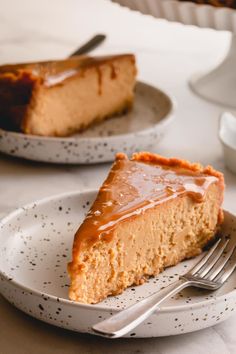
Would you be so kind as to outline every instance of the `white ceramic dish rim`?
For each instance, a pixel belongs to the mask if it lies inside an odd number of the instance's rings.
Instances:
[[[224,140],[223,139],[220,134],[219,132],[219,138],[222,144],[226,147],[231,149],[235,151],[236,154],[236,148],[231,145]]]
[[[118,312],[117,308],[111,307],[108,308],[98,304],[93,305],[80,303],[67,299],[58,297],[54,295],[48,294],[28,287],[15,280],[11,280],[11,284],[32,294],[38,297],[42,297],[44,295],[48,296],[53,302],[57,302],[59,298],[61,303],[71,306],[76,306],[84,308],[84,309],[111,312]],[[33,208],[35,205],[39,206],[54,200],[72,197],[74,197],[77,195],[87,193],[97,193],[99,190],[88,189],[88,190],[77,192],[79,191],[72,191],[54,195],[41,199],[35,201],[18,208],[0,220],[0,227],[8,223],[8,221],[15,217],[27,209],[29,210]],[[183,311],[188,310],[190,306],[192,310],[203,307],[213,302],[217,303],[222,301],[222,299],[226,299],[232,297],[236,293],[236,289],[235,289],[226,294],[223,294],[217,297],[202,301],[198,303],[175,306],[161,307],[160,311],[167,313]],[[0,268],[0,275],[5,281],[9,281],[9,277]]]
[[[156,89],[168,99],[170,104],[170,108],[167,114],[159,121],[150,128],[143,129],[138,131],[125,134],[119,134],[111,136],[101,137],[69,137],[71,136],[65,137],[48,137],[37,135],[29,135],[22,133],[11,131],[5,130],[0,128],[0,134],[9,134],[14,137],[19,138],[25,138],[31,140],[37,140],[47,142],[69,142],[76,143],[79,141],[81,142],[90,140],[94,142],[99,142],[104,140],[104,138],[109,141],[110,140],[120,140],[121,138],[125,139],[129,139],[129,137],[133,137],[134,134],[148,134],[158,127],[166,125],[174,119],[174,113],[177,108],[177,100],[173,96],[159,88],[149,83],[144,82],[138,80],[137,83],[140,83]]]
[[[219,120],[219,124],[218,135],[219,139],[224,146],[231,149],[235,151],[236,154],[236,147],[227,142],[224,137],[222,131],[222,125],[221,123],[223,116],[227,113],[229,112],[223,112],[220,116]]]

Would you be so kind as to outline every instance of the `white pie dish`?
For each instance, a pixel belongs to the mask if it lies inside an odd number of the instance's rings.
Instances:
[[[118,117],[114,117],[92,127],[81,133],[68,137],[42,137],[13,132],[0,129],[0,151],[10,155],[32,160],[53,163],[82,164],[89,164],[113,161],[115,153],[122,151],[129,155],[136,151],[155,151],[157,145],[161,139],[167,132],[174,118],[174,113],[176,106],[175,100],[162,91],[155,87],[142,82],[137,82],[136,89],[134,106],[131,112]]]
[[[82,193],[74,192],[48,198],[28,205],[17,210],[2,220],[0,224],[0,291],[5,298],[15,306],[32,316],[53,325],[80,332],[92,333],[91,326],[115,312],[133,303],[175,280],[179,275],[184,273],[197,262],[196,258],[167,269],[160,275],[151,279],[144,285],[127,289],[124,293],[119,296],[111,297],[96,305],[87,305],[74,302],[68,299],[68,280],[66,266],[71,258],[71,250],[74,233],[96,195],[96,191]],[[221,289],[214,293],[195,289],[188,289],[166,302],[159,312],[154,314],[134,331],[126,337],[154,337],[181,334],[194,331],[211,326],[226,319],[235,311],[236,295],[235,285],[236,281],[236,273],[234,273],[228,281]],[[222,230],[233,238],[236,238],[236,217],[225,211],[225,222]]]
[[[126,6],[133,10],[139,11],[139,12],[159,18],[163,18],[169,21],[179,22],[188,25],[194,25],[200,27],[207,27],[219,30],[227,30],[236,33],[236,14],[234,9],[223,7],[216,7],[205,4],[198,4],[189,1],[167,0],[111,0],[114,2],[118,3],[123,6]]]

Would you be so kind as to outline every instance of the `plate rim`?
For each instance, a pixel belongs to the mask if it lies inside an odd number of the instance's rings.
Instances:
[[[24,212],[24,211],[32,209],[35,205],[40,206],[47,203],[61,199],[78,196],[82,194],[94,194],[98,193],[98,189],[86,189],[82,191],[74,190],[62,193],[51,195],[47,197],[42,198],[26,204],[14,210],[1,219],[0,220],[0,234],[2,228],[13,218]],[[37,290],[21,284],[21,283],[13,279],[9,282],[19,289],[22,289],[38,297],[46,296],[54,302],[60,302],[68,306],[74,306],[89,310],[101,311],[110,312],[118,312],[122,310],[113,307],[105,307],[99,303],[95,304],[86,304],[75,301],[68,299],[63,298]],[[234,289],[226,294],[224,294],[199,302],[191,304],[186,304],[178,306],[163,306],[157,311],[160,312],[167,313],[188,311],[189,310],[193,311],[198,308],[204,307],[213,303],[215,304],[224,300],[232,297],[236,293],[236,289]],[[0,278],[8,282],[9,278],[6,273],[0,269]],[[235,215],[224,209],[223,210],[224,212],[228,213],[234,217],[236,217]],[[0,289],[0,295],[1,293],[1,287]]]
[[[120,134],[112,136],[98,137],[81,137],[77,136],[59,137],[52,136],[52,137],[28,134],[26,134],[19,132],[10,131],[0,128],[0,135],[6,135],[14,137],[18,139],[27,139],[33,141],[42,141],[48,143],[56,142],[61,143],[63,142],[68,143],[76,143],[86,141],[100,142],[106,139],[109,141],[123,138],[127,139],[134,136],[136,134],[147,134],[154,129],[158,127],[163,126],[171,122],[175,117],[174,113],[177,109],[177,101],[175,97],[171,94],[167,93],[166,91],[161,89],[155,85],[141,80],[137,80],[136,84],[140,84],[154,89],[165,96],[168,100],[170,105],[170,109],[167,113],[161,120],[149,127],[138,131],[125,134]]]

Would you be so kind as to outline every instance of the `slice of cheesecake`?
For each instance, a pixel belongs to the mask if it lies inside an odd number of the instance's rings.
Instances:
[[[93,123],[128,110],[132,107],[136,74],[135,57],[130,54],[92,58],[78,56],[66,60],[28,64],[8,65],[0,67],[0,126],[6,129],[12,129],[28,134],[47,136],[66,136],[84,129]]]
[[[223,219],[221,205],[223,200],[224,182],[223,175],[209,166],[204,168],[199,164],[192,164],[186,161],[173,158],[168,159],[160,156],[145,152],[136,154],[129,160],[125,154],[118,154],[109,174],[101,188],[93,205],[75,235],[73,247],[73,260],[68,266],[71,283],[69,294],[70,299],[85,303],[96,303],[111,295],[120,294],[127,286],[142,284],[148,276],[158,275],[165,267],[175,265],[182,260],[198,255],[202,249],[215,235]]]

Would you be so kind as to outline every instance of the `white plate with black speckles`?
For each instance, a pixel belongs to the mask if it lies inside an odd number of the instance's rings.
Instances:
[[[175,101],[166,94],[157,88],[141,82],[137,82],[136,88],[134,106],[131,111],[118,117],[114,117],[91,127],[82,133],[73,135],[69,137],[42,137],[13,132],[0,129],[0,151],[6,154],[32,160],[53,163],[86,164],[99,163],[113,161],[115,153],[122,151],[129,155],[142,150],[155,151],[157,145],[163,136],[167,131],[174,117]]]
[[[75,232],[96,195],[95,191],[80,193],[76,192],[48,198],[16,210],[0,222],[0,291],[4,297],[14,305],[28,314],[48,323],[71,330],[82,332],[92,333],[91,326],[101,320],[106,318],[117,311],[147,296],[173,281],[181,274],[185,273],[198,260],[196,259],[186,261],[174,267],[169,268],[143,285],[129,288],[118,296],[110,297],[101,303],[94,305],[79,304],[68,299],[68,291],[69,281],[66,268],[71,258],[71,253],[73,238]],[[236,271],[221,289],[215,292],[208,292],[203,290],[187,289],[165,303],[161,310],[153,315],[126,337],[153,337],[180,334],[197,330],[214,325],[228,318],[236,310]],[[223,232],[233,238],[236,238],[236,217],[225,211],[225,221],[223,227]]]

